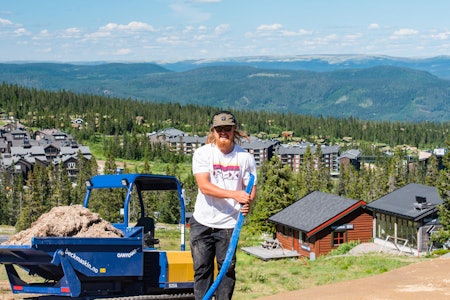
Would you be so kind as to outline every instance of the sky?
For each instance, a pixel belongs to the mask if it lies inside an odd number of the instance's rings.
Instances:
[[[412,0],[275,0],[0,0],[0,62],[34,61],[59,62],[96,62],[100,61],[133,62],[170,62],[194,59],[217,59],[233,57],[270,56],[331,55],[340,54],[385,55],[399,57],[425,58],[450,54],[450,0],[430,0],[426,1]]]

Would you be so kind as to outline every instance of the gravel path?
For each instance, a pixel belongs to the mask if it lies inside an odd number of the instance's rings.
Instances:
[[[439,300],[450,299],[450,279],[449,275],[450,265],[450,253],[439,258],[429,259],[408,265],[404,267],[380,274],[355,280],[351,280],[302,290],[288,292],[260,298],[257,300],[296,300],[300,299],[339,300],[402,300],[406,299],[411,300],[421,300],[428,299]],[[378,244],[372,243],[363,243],[352,249],[348,255],[359,255],[371,252],[378,252],[382,249],[381,253],[398,254],[398,251],[387,249]]]

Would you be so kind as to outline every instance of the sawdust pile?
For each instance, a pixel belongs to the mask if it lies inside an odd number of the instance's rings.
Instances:
[[[11,236],[9,240],[3,243],[5,245],[24,245],[31,244],[31,237],[122,237],[123,233],[108,222],[101,219],[99,215],[80,205],[73,205],[71,206],[61,206],[52,208],[49,212],[41,215],[29,228]]]

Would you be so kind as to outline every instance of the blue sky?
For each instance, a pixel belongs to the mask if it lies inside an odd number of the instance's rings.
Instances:
[[[409,1],[399,0],[234,0],[32,0],[0,0],[0,61],[48,61],[71,62],[108,61],[149,62],[252,56],[278,56],[344,54],[386,55],[400,57],[430,57],[450,54],[450,0]]]

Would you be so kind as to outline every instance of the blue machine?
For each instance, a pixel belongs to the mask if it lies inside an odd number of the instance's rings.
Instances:
[[[123,210],[123,222],[112,224],[123,232],[124,237],[112,238],[43,237],[31,239],[30,245],[0,245],[0,263],[4,264],[13,293],[24,293],[55,296],[80,297],[89,298],[141,295],[166,295],[193,294],[193,271],[191,253],[185,250],[185,208],[181,185],[177,178],[172,176],[143,174],[119,174],[115,175],[97,175],[87,182],[87,190],[83,206],[87,208],[93,189],[123,189],[126,193]],[[141,218],[146,219],[144,203],[142,195],[144,191],[175,191],[179,197],[181,242],[179,251],[163,251],[152,246],[156,241],[153,236],[148,237],[145,226],[129,226],[130,199],[132,195],[138,194]],[[42,277],[41,283],[28,283],[20,277],[16,269],[18,267],[24,269],[31,275]],[[150,239],[150,246],[145,244]]]

